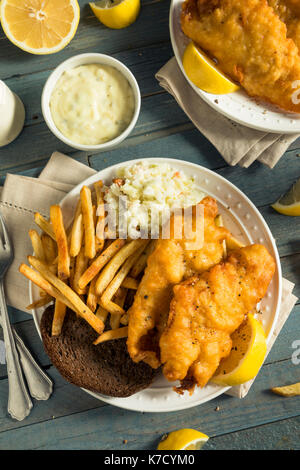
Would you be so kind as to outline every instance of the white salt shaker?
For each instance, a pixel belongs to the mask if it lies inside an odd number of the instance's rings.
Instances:
[[[4,82],[0,80],[0,147],[7,145],[13,141],[19,134],[23,128],[25,119],[25,111],[24,106],[22,102],[19,97],[8,88]]]

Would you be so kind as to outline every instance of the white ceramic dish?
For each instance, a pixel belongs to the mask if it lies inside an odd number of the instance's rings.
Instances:
[[[259,309],[263,312],[260,316],[269,339],[273,331],[279,312],[281,297],[281,269],[279,257],[274,239],[266,223],[259,212],[253,204],[239,189],[219,175],[201,166],[180,160],[161,158],[150,158],[145,160],[156,163],[168,162],[173,168],[184,171],[187,175],[195,177],[196,182],[206,194],[210,195],[218,201],[219,211],[223,215],[224,224],[239,240],[247,244],[256,242],[264,244],[275,259],[277,268],[276,272],[265,297],[261,302]],[[161,412],[176,411],[199,405],[212,399],[225,392],[230,387],[223,387],[213,384],[209,384],[203,389],[196,389],[192,397],[186,392],[181,397],[171,389],[174,385],[166,381],[163,377],[159,377],[151,387],[128,398],[112,398],[88,391],[86,392],[101,400],[112,405],[131,410],[147,412]],[[66,223],[71,222],[82,185],[91,185],[100,178],[108,185],[116,174],[116,169],[139,161],[134,160],[109,167],[92,176],[77,186],[61,201],[61,205]],[[37,330],[40,334],[39,324],[44,309],[39,309],[32,312]],[[30,283],[30,294],[31,302],[39,298],[39,289]]]
[[[291,134],[300,132],[300,116],[296,114],[282,111],[277,108],[262,101],[258,101],[250,97],[241,89],[231,94],[219,95],[211,94],[203,91],[194,85],[188,78],[185,73],[182,62],[182,58],[184,51],[190,41],[181,30],[180,21],[181,6],[184,0],[172,0],[169,21],[170,33],[173,50],[179,66],[186,79],[195,92],[214,109],[230,119],[238,123],[254,129],[266,132]]]
[[[131,72],[123,63],[112,57],[107,55],[96,53],[86,53],[71,57],[71,58],[63,62],[51,73],[46,82],[42,93],[41,104],[43,116],[46,123],[51,132],[60,140],[71,147],[85,151],[107,151],[119,145],[132,131],[137,121],[140,112],[141,102],[141,97],[139,87],[135,78]],[[83,145],[72,141],[62,134],[58,129],[54,123],[50,109],[49,103],[51,98],[52,92],[60,76],[67,70],[86,64],[97,64],[108,65],[114,67],[125,76],[132,88],[135,101],[135,110],[131,121],[128,127],[118,136],[112,140],[98,145]]]

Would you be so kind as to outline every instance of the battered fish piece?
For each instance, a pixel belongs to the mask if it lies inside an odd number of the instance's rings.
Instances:
[[[273,8],[275,12],[279,17],[285,24],[287,28],[287,37],[291,38],[294,42],[298,48],[298,54],[300,51],[300,4],[299,0],[268,0],[269,5]]]
[[[275,271],[275,261],[263,245],[255,244],[232,251],[226,261],[215,266],[205,273],[191,278],[174,287],[174,297],[171,302],[169,318],[165,329],[161,336],[159,343],[164,376],[170,381],[180,380],[182,385],[175,390],[180,393],[187,389],[192,393],[195,385],[204,387],[213,375],[218,367],[221,359],[228,356],[231,350],[232,342],[230,336],[240,325],[247,314],[253,310],[256,305],[264,296]]]
[[[127,347],[132,360],[136,362],[143,361],[157,369],[161,364],[159,346],[159,339],[165,327],[168,318],[171,299],[173,294],[172,289],[174,285],[196,273],[200,273],[220,262],[223,256],[223,240],[231,235],[229,231],[223,227],[216,227],[215,220],[218,210],[216,201],[210,197],[205,197],[198,206],[203,209],[203,213],[194,206],[191,211],[192,223],[191,227],[194,238],[191,233],[183,233],[183,237],[179,238],[178,229],[182,228],[183,224],[182,215],[174,214],[170,220],[170,231],[168,239],[162,238],[156,241],[156,245],[148,260],[146,269],[135,296],[133,304],[128,311],[129,318]],[[196,248],[192,245],[196,240],[196,236],[203,233],[204,237]]]
[[[288,38],[286,26],[266,0],[186,0],[183,4],[181,18],[182,31],[212,57],[216,60],[221,70],[234,80],[240,83],[247,93],[251,96],[260,98],[274,104],[287,111],[300,113],[300,105],[297,101],[297,90],[299,86],[296,81],[300,79],[300,58],[297,47],[292,39]]]

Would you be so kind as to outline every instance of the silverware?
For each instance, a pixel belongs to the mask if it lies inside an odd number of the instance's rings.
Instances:
[[[16,342],[16,344],[20,359],[22,368],[24,373],[29,390],[31,396],[38,400],[47,400],[50,396],[52,392],[53,388],[52,382],[48,376],[44,372],[37,363],[12,325],[13,332]]]
[[[24,373],[26,377],[29,389],[33,397],[40,399],[47,399],[52,391],[52,384],[50,380],[34,360],[32,356],[10,323],[5,300],[5,295],[3,281],[6,273],[13,260],[13,249],[3,220],[0,213],[0,301],[1,323],[3,332],[5,347],[9,388],[8,397],[8,412],[14,419],[23,420],[30,412],[33,405],[28,392],[25,382],[21,367],[22,363]],[[20,355],[21,364],[20,365],[18,351]]]

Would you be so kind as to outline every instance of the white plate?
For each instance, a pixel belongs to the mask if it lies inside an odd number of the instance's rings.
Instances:
[[[185,48],[190,41],[181,30],[180,21],[181,6],[184,0],[172,0],[170,8],[170,16],[169,21],[171,41],[175,56],[179,66],[186,79],[197,94],[213,108],[230,119],[251,128],[267,132],[292,134],[300,132],[300,116],[296,114],[282,111],[275,107],[264,102],[260,102],[248,96],[242,89],[230,94],[220,95],[210,94],[201,90],[192,83],[185,74],[182,63],[182,58]]]
[[[155,163],[169,163],[173,168],[184,171],[186,175],[194,176],[197,184],[207,194],[213,197],[218,201],[219,211],[223,216],[224,224],[239,240],[246,243],[261,243],[265,245],[276,261],[277,269],[266,295],[261,303],[260,308],[263,313],[260,317],[270,339],[279,311],[281,296],[281,270],[280,261],[275,242],[266,223],[257,209],[241,191],[224,178],[210,170],[192,163],[179,160],[162,158],[143,159]],[[151,387],[128,398],[111,398],[97,393],[87,392],[97,398],[112,405],[131,410],[149,412],[159,412],[174,411],[189,408],[206,402],[225,392],[229,388],[211,384],[202,389],[197,388],[191,397],[186,391],[182,397],[172,390],[173,384],[168,383],[162,376],[153,383]],[[77,201],[79,197],[81,187],[85,185],[89,186],[101,178],[108,185],[115,175],[117,169],[126,165],[135,163],[140,160],[121,163],[107,168],[89,178],[76,187],[62,200],[61,205],[66,223],[71,222]],[[44,309],[37,309],[33,314],[36,327],[40,335],[39,323]],[[39,289],[30,284],[30,292],[31,302],[39,298]]]

